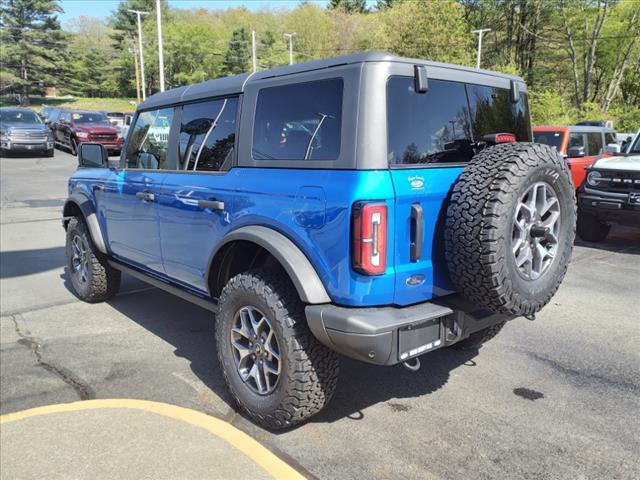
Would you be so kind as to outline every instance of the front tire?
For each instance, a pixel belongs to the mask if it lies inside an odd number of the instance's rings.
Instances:
[[[71,137],[70,144],[70,153],[75,156],[77,155],[77,150],[78,146],[76,140],[72,138]]]
[[[216,336],[218,356],[226,383],[234,399],[242,410],[257,424],[273,430],[286,428],[302,422],[319,412],[330,401],[336,386],[339,368],[337,354],[317,341],[309,329],[304,316],[304,305],[299,298],[295,289],[283,271],[271,271],[257,269],[235,275],[222,290],[216,324]]]
[[[601,242],[606,238],[610,230],[611,226],[608,224],[599,220],[593,215],[579,211],[577,222],[577,234],[582,240],[590,242]]]
[[[116,295],[120,286],[121,272],[115,269],[108,264],[106,256],[96,249],[91,238],[87,227],[83,219],[74,216],[67,225],[66,243],[67,267],[71,282],[76,293],[81,300],[91,303],[106,301]]]
[[[54,157],[54,150],[53,148],[45,151],[45,157],[52,158],[50,157]]]

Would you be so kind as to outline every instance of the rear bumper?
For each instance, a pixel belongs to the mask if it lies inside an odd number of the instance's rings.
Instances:
[[[338,352],[355,359],[379,365],[393,365],[457,342],[466,338],[473,333],[514,317],[495,313],[475,306],[458,295],[451,295],[434,301],[406,307],[354,308],[340,307],[332,304],[310,305],[305,308],[307,320],[312,333],[324,344]],[[425,334],[428,329],[439,334],[431,334],[422,345],[418,336]]]
[[[601,191],[584,187],[578,196],[578,204],[581,211],[592,215],[603,221],[617,223],[632,226],[640,227],[640,194],[636,192],[634,193],[624,193]]]

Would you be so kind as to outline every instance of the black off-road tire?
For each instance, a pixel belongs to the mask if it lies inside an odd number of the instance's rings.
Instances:
[[[578,212],[577,227],[577,234],[582,240],[590,242],[600,242],[605,240],[611,228],[610,224],[601,221],[596,217],[590,214],[580,211]]]
[[[120,286],[121,278],[121,272],[115,269],[108,264],[106,256],[95,247],[83,218],[73,217],[67,225],[66,238],[67,270],[70,279],[77,296],[82,300],[89,303],[95,303],[109,300],[117,294]],[[86,252],[87,266],[87,276],[86,281],[82,281],[81,274],[74,268],[73,257],[73,240],[77,236],[86,243],[87,248]]]
[[[336,387],[339,370],[338,355],[317,341],[309,329],[304,314],[304,306],[290,280],[282,270],[255,269],[237,275],[228,282],[221,293],[216,325],[216,337],[218,357],[226,383],[236,403],[255,423],[272,430],[283,429],[305,421],[323,409],[330,400]],[[275,332],[279,347],[282,369],[274,390],[266,395],[257,394],[242,380],[235,363],[230,340],[231,330],[236,313],[246,305],[259,309],[269,319]]]
[[[547,146],[533,143],[508,143],[486,148],[471,160],[453,187],[445,221],[445,255],[451,278],[460,292],[477,305],[486,307],[496,312],[514,316],[533,315],[549,302],[561,284],[570,261],[575,234],[576,212],[575,192],[566,161],[553,149]],[[524,279],[519,273],[512,250],[515,212],[520,199],[535,182],[543,182],[551,186],[557,196],[561,218],[557,250],[553,261],[538,279]]]
[[[506,322],[502,322],[474,333],[465,339],[451,346],[451,348],[462,350],[472,350],[479,349],[482,345],[495,337],[503,328]]]
[[[70,142],[69,150],[72,155],[76,156],[78,151],[78,145],[76,140],[72,138],[71,137]]]

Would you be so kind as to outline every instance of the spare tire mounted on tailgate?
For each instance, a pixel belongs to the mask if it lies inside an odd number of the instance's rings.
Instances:
[[[533,315],[549,302],[562,281],[570,258],[575,234],[575,195],[567,164],[557,151],[547,146],[531,143],[507,143],[487,148],[474,157],[464,170],[453,188],[446,218],[445,241],[446,258],[450,274],[459,291],[471,300],[494,311],[511,315]]]

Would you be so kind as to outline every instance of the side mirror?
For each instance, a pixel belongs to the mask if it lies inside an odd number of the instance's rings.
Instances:
[[[80,167],[89,168],[104,168],[107,166],[108,158],[107,152],[103,145],[95,143],[82,143],[78,145],[78,163]]]
[[[568,157],[573,158],[581,157],[585,157],[586,155],[585,147],[583,146],[575,146],[577,147],[573,147],[569,148],[568,153]]]
[[[605,153],[612,154],[619,154],[621,151],[621,146],[617,144],[608,144],[605,148]]]

